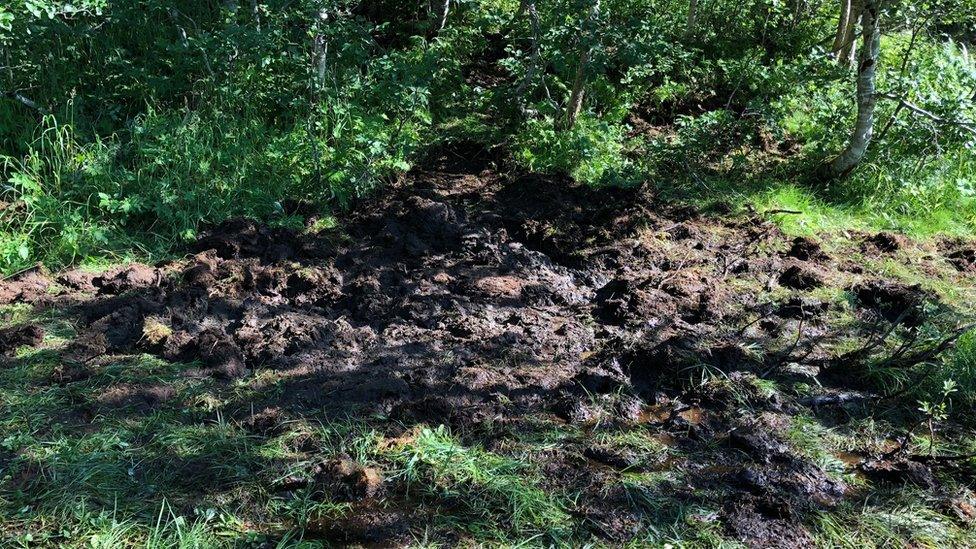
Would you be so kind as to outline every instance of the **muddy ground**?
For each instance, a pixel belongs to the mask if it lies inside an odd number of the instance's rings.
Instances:
[[[794,448],[787,439],[794,415],[813,416],[832,428],[869,412],[864,407],[886,397],[860,373],[871,361],[888,360],[908,371],[935,359],[940,341],[916,336],[928,325],[952,326],[964,318],[928,290],[871,273],[862,258],[882,259],[920,245],[888,233],[849,235],[850,253],[825,250],[817,240],[787,237],[767,218],[735,212],[721,202],[705,211],[659,203],[648,189],[590,189],[558,177],[497,174],[487,154],[449,150],[378,197],[360,204],[336,229],[315,234],[270,228],[249,220],[232,220],[206,230],[186,258],[153,266],[133,264],[98,273],[29,271],[0,286],[0,301],[67,311],[79,332],[63,349],[49,382],[64,385],[82,382],[114,357],[144,353],[186,365],[182,376],[248,384],[259,397],[229,403],[224,412],[259,436],[271,436],[294,418],[347,418],[369,422],[390,437],[401,436],[417,424],[446,425],[467,443],[504,452],[506,436],[541,417],[591,434],[622,425],[636,427],[649,438],[694,457],[655,462],[638,453],[585,436],[569,440],[537,460],[543,485],[579,493],[571,513],[580,520],[576,537],[621,544],[640,535],[646,512],[622,486],[605,481],[621,471],[684,470],[683,482],[659,488],[678,503],[718,498],[720,513],[702,520],[718,521],[725,536],[756,547],[813,545],[806,518],[857,496],[859,489]],[[379,472],[340,460],[319,465],[310,475],[339,485],[353,517],[310,528],[309,534],[343,542],[402,543],[431,521],[430,508],[403,509],[384,501],[404,501],[403,488]],[[918,486],[940,498],[940,467],[964,467],[897,451],[899,431],[874,446],[851,449],[842,459],[847,472],[876,482]],[[83,425],[87,418],[120,409],[143,414],[181,397],[170,385],[158,384],[120,384],[79,403],[63,420]],[[976,268],[972,243],[947,242],[913,255],[915,263],[971,286]],[[0,332],[4,353],[42,342],[38,326],[27,324]],[[769,392],[765,380],[775,380],[785,390]],[[261,391],[270,370],[278,383]],[[301,214],[302,203],[284,205]]]

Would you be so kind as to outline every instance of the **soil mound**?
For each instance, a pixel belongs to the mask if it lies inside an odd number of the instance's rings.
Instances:
[[[713,468],[729,472],[717,475],[700,468],[687,481],[704,487],[718,482],[746,501],[722,514],[726,529],[751,546],[808,546],[810,537],[797,517],[807,509],[833,506],[845,496],[845,487],[789,448],[780,432],[755,418],[765,413],[782,414],[785,404],[758,392],[756,377],[825,362],[823,341],[852,335],[850,325],[833,335],[825,321],[830,304],[800,293],[832,283],[851,289],[861,307],[885,321],[917,325],[925,320],[922,304],[931,297],[914,288],[838,273],[816,241],[786,238],[774,225],[760,219],[718,219],[656,203],[645,189],[594,189],[560,178],[536,175],[503,178],[481,168],[473,173],[451,159],[440,159],[440,171],[419,171],[349,214],[337,232],[324,237],[271,228],[251,220],[235,218],[205,230],[187,259],[153,267],[137,263],[93,277],[79,271],[60,274],[58,295],[50,296],[51,278],[36,269],[0,285],[0,302],[60,299],[74,307],[81,331],[52,375],[62,384],[84,379],[89,362],[105,354],[146,353],[186,364],[185,376],[239,379],[256,370],[272,370],[283,383],[239,407],[249,429],[258,434],[276,433],[286,418],[313,413],[334,417],[387,418],[405,423],[447,423],[463,432],[474,432],[485,420],[513,422],[527,413],[549,413],[587,428],[608,423],[648,423],[688,448],[727,448]],[[372,500],[388,488],[380,473],[342,457],[318,467],[311,481],[323,491],[358,503],[343,535],[323,523],[320,534],[339,539],[383,542],[404,536],[410,516],[373,507]],[[589,467],[561,455],[545,465],[554,478],[578,479],[582,506],[607,539],[626,539],[637,522],[620,504],[627,494],[606,494],[584,476],[651,467],[627,452],[592,444],[576,453]],[[161,386],[117,385],[98,398],[100,409],[149,411],[176,396]],[[695,392],[686,382],[706,371],[726,372],[728,394]],[[0,333],[2,352],[39,342],[44,334],[26,326]],[[763,295],[778,282],[790,296],[771,304]]]

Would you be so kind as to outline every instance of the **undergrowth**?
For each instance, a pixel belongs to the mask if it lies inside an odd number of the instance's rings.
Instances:
[[[597,28],[567,14],[588,12],[577,0],[562,0],[526,18],[523,4],[506,0],[464,0],[452,9],[442,29],[433,6],[412,6],[403,22],[389,18],[382,2],[367,6],[344,0],[289,2],[279,10],[258,2],[249,11],[185,3],[110,6],[95,0],[65,4],[38,0],[0,10],[1,39],[10,54],[0,104],[0,179],[0,272],[11,274],[40,261],[53,268],[75,263],[164,256],[195,236],[202,224],[242,215],[300,227],[304,215],[331,216],[409,168],[432,148],[451,141],[469,141],[506,151],[512,168],[565,174],[595,186],[649,184],[666,198],[708,205],[721,201],[743,209],[797,211],[773,217],[794,234],[890,229],[925,238],[940,233],[968,235],[976,225],[976,163],[970,134],[881,100],[875,141],[861,167],[848,179],[826,185],[810,176],[845,144],[853,114],[853,75],[823,51],[819,37],[834,26],[832,4],[814,2],[803,15],[753,2],[741,8],[763,20],[761,32],[743,20],[719,23],[720,4],[708,7],[696,34],[680,32],[681,17],[666,1],[618,0],[599,14]],[[951,32],[921,28],[884,34],[878,89],[902,96],[946,120],[972,118],[976,68],[965,44]],[[565,101],[579,74],[588,81],[582,112],[573,128],[566,127]],[[579,73],[580,47],[594,48],[588,65]],[[162,28],[158,41],[139,29]]]

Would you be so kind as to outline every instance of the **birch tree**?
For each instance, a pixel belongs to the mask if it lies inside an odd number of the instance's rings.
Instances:
[[[840,0],[841,9],[834,41],[831,50],[836,57],[838,63],[844,66],[850,66],[853,62],[856,49],[856,37],[855,33],[857,21],[859,16],[856,0]]]
[[[876,90],[876,75],[880,46],[880,27],[879,23],[880,11],[879,0],[863,0],[863,9],[860,16],[862,28],[861,32],[862,46],[859,60],[856,91],[857,105],[857,117],[853,133],[846,148],[829,165],[829,173],[834,177],[843,177],[856,167],[863,158],[873,137],[875,111],[878,97]]]

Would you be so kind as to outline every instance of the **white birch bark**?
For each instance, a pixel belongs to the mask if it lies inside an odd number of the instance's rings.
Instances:
[[[847,174],[857,166],[863,158],[873,137],[875,108],[877,101],[875,78],[880,47],[879,0],[865,0],[861,16],[862,32],[862,48],[858,67],[857,86],[857,118],[851,139],[844,151],[829,164],[830,173],[835,177],[841,177]]]
[[[856,26],[862,11],[865,9],[863,0],[844,0],[847,6],[847,15],[843,29],[838,29],[838,37],[837,61],[840,65],[848,67],[852,65],[857,55],[857,43]]]

